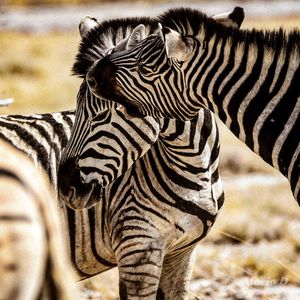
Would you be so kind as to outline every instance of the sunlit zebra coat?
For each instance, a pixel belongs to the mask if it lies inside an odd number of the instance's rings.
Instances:
[[[159,17],[160,27],[156,34],[143,39],[145,29],[142,22],[136,26],[138,39],[128,39],[128,51],[112,53],[94,65],[87,79],[95,94],[118,102],[136,114],[171,117],[183,120],[191,119],[204,106],[216,113],[238,138],[268,163],[280,171],[289,181],[295,198],[300,204],[300,84],[300,31],[296,29],[288,33],[281,29],[277,31],[239,30],[223,26],[199,11],[182,8],[168,11]]]
[[[214,223],[217,214],[223,203],[223,192],[218,170],[219,150],[218,130],[212,114],[204,109],[191,121],[186,122],[164,119],[156,120],[150,117],[142,119],[132,118],[111,103],[93,96],[84,79],[78,95],[74,129],[61,161],[59,171],[59,189],[61,198],[69,205],[78,209],[96,204],[83,214],[82,219],[75,217],[76,227],[80,227],[80,221],[88,219],[93,235],[86,234],[86,239],[76,239],[76,245],[86,245],[87,250],[76,257],[85,272],[96,272],[102,267],[96,261],[88,266],[86,259],[92,255],[98,254],[97,259],[107,269],[114,265],[118,265],[119,273],[120,299],[186,299],[192,267],[192,254],[197,242],[203,238]],[[126,39],[132,32],[132,28],[140,23],[139,19],[126,19],[101,23],[92,29],[82,24],[81,29],[83,39],[74,69],[77,75],[84,77],[94,62],[110,51],[122,51]],[[94,244],[90,254],[89,242]],[[123,160],[115,159],[115,155],[123,157]],[[131,167],[125,174],[121,175],[127,167]],[[146,29],[148,33],[152,30],[150,25]],[[106,188],[101,192],[99,185]],[[97,193],[101,193],[101,197],[96,197]],[[87,23],[96,21],[89,19]],[[149,149],[146,153],[145,146]]]
[[[72,300],[79,299],[79,294],[75,287],[75,279],[72,275],[71,265],[67,257],[66,247],[64,239],[63,229],[59,215],[59,208],[54,196],[51,192],[49,183],[43,173],[37,171],[31,161],[22,153],[10,145],[0,140],[0,269],[0,299],[17,300],[48,299]]]

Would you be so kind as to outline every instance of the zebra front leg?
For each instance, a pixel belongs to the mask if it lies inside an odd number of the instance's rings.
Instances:
[[[194,252],[195,254],[194,247],[192,248],[186,249],[182,252],[178,253],[167,254],[164,260],[163,265],[159,287],[157,295],[157,300],[179,300],[186,299],[188,294],[189,284],[191,278],[194,262]]]
[[[156,299],[156,296],[159,283],[163,260],[164,250],[160,243],[153,241],[146,244],[143,242],[132,243],[133,247],[125,248],[117,254],[117,258],[119,271],[119,291],[121,300],[134,299],[134,300],[141,299],[152,300]]]

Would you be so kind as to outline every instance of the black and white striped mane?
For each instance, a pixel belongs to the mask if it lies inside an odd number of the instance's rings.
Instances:
[[[74,64],[72,70],[73,74],[78,76],[84,78],[92,64],[97,60],[103,57],[107,52],[107,51],[115,46],[123,39],[129,35],[134,28],[140,24],[144,24],[149,31],[148,34],[153,33],[155,29],[157,29],[158,20],[151,18],[143,17],[141,18],[127,18],[111,20],[102,22],[94,28],[89,31],[87,35],[83,37],[79,47],[79,50]]]
[[[255,29],[251,30],[242,30],[224,26],[216,22],[216,21],[200,11],[187,8],[181,8],[179,9],[170,9],[159,17],[160,22],[165,26],[175,30],[184,35],[196,36],[203,27],[204,30],[207,38],[208,38],[217,33],[217,37],[221,38],[232,37],[236,42],[233,47],[239,44],[240,42],[248,44],[262,45],[266,48],[277,49],[284,48],[288,51],[298,50],[300,53],[300,31],[297,29],[292,30],[290,33],[281,28],[278,30],[259,30]]]
[[[235,42],[232,46],[235,47],[241,43],[252,44],[276,50],[286,48],[286,56],[296,49],[300,54],[300,31],[295,29],[289,33],[282,29],[270,31],[262,30],[242,30],[224,26],[220,24],[200,11],[187,8],[178,8],[176,9],[171,9],[156,18],[140,17],[142,18],[127,18],[111,20],[102,22],[94,28],[82,39],[76,59],[72,69],[73,74],[83,78],[93,63],[105,55],[108,50],[112,48],[119,42],[130,34],[133,29],[140,24],[144,24],[148,30],[147,35],[152,34],[157,28],[158,21],[164,25],[175,30],[184,35],[195,36],[199,33],[200,29],[203,28],[207,38],[215,34],[220,38],[232,37]]]

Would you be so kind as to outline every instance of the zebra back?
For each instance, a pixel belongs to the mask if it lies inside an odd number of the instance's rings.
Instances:
[[[56,113],[52,113],[27,115],[4,115],[0,116],[0,138],[8,142],[31,158],[38,169],[43,169],[49,176],[52,185],[56,190],[57,184],[57,170],[62,151],[66,144],[70,136],[71,129],[73,125],[75,113],[74,110],[70,110]]]

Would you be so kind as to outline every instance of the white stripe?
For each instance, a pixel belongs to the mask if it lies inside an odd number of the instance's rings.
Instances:
[[[225,112],[227,117],[225,125],[230,128],[231,126],[232,121],[231,117],[228,112],[228,107],[232,99],[232,98],[236,93],[239,88],[247,78],[250,73],[251,75],[253,67],[256,61],[257,55],[257,51],[256,47],[252,46],[249,46],[248,57],[247,61],[246,70],[243,75],[233,86],[227,95],[225,95],[225,98],[223,102],[223,108]],[[242,46],[238,47],[235,53],[235,68],[233,69],[231,73],[231,78],[235,72],[240,66],[241,61],[243,57],[244,52],[244,48]],[[224,81],[219,90],[220,90],[224,87],[225,83],[225,81]],[[228,79],[227,81],[231,79],[227,77]]]
[[[294,192],[293,190],[293,194],[296,200],[297,198],[298,200],[298,196],[300,187],[300,178],[299,176]]]
[[[294,126],[294,125],[297,120],[298,115],[299,117],[300,111],[300,97],[299,97],[295,106],[290,116],[281,133],[277,139],[274,145],[272,153],[272,162],[273,166],[279,170],[278,160],[278,156],[287,137],[290,132]]]
[[[239,138],[241,141],[245,142],[246,138],[245,127],[244,129],[243,121],[245,112],[249,105],[249,104],[257,94],[259,91],[262,84],[265,80],[266,77],[268,73],[269,68],[272,63],[273,60],[270,52],[266,52],[268,53],[264,53],[262,68],[261,74],[260,75],[257,81],[253,87],[245,97],[243,101],[242,101],[238,110],[237,120],[240,129]],[[254,119],[258,116],[253,116]]]

